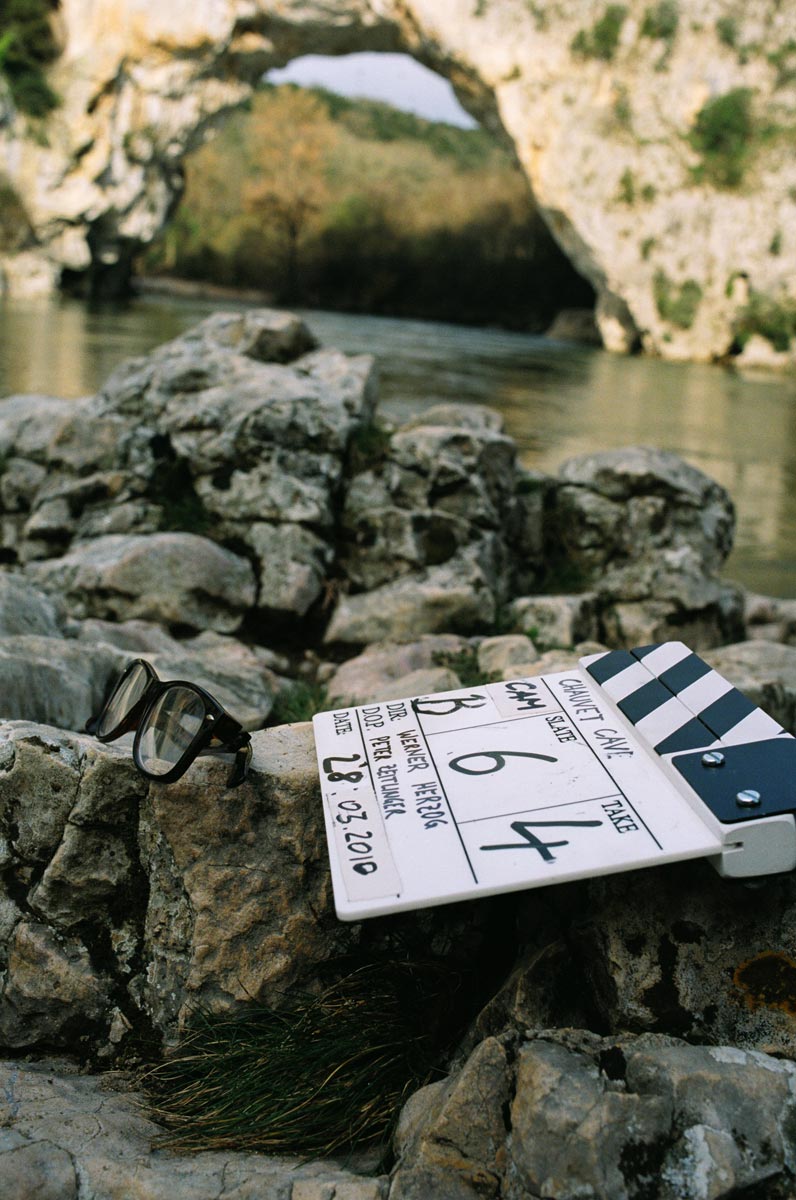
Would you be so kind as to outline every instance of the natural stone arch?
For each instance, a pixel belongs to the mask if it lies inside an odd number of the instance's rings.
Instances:
[[[63,0],[60,14],[65,50],[50,76],[64,103],[46,123],[46,144],[24,136],[24,119],[0,110],[0,166],[22,199],[41,251],[35,260],[50,285],[62,269],[85,270],[93,262],[112,270],[135,245],[149,241],[166,220],[181,189],[181,159],[225,112],[244,101],[263,72],[301,54],[403,49],[451,80],[462,102],[484,125],[510,138],[538,205],[563,250],[596,290],[598,320],[607,346],[625,351],[637,343],[667,357],[711,358],[727,353],[734,339],[734,322],[747,300],[728,282],[744,273],[751,293],[792,304],[796,262],[796,165],[783,142],[756,146],[758,172],[731,188],[693,170],[706,165],[688,135],[710,96],[754,95],[756,129],[794,115],[796,100],[776,53],[796,38],[796,12],[781,13],[775,0],[754,0],[735,21],[742,41],[746,22],[750,47],[742,56],[706,20],[702,0],[680,0],[674,24],[655,26],[649,0],[585,12],[582,0],[533,5],[521,0],[274,0],[169,0]],[[14,262],[5,265],[13,284]]]

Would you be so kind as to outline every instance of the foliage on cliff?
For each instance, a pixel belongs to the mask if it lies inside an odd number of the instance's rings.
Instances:
[[[59,55],[59,48],[52,28],[52,14],[58,8],[59,0],[4,0],[0,6],[0,71],[9,86],[14,103],[18,109],[32,116],[44,116],[59,103],[58,98],[49,85],[44,72],[46,67]]]
[[[146,269],[239,286],[260,288],[278,302],[469,321],[495,321],[533,328],[543,328],[562,305],[591,303],[591,291],[561,255],[532,204],[524,177],[509,154],[486,132],[433,123],[373,101],[352,101],[321,90],[284,87],[262,89],[246,112],[235,113],[218,136],[188,160],[186,196],[169,229],[146,259]]]

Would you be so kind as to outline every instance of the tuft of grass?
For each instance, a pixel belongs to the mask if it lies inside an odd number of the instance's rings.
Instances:
[[[643,240],[640,246],[641,255],[643,260],[647,261],[651,255],[652,251],[657,243],[657,238],[650,236]]]
[[[277,694],[268,722],[271,725],[291,724],[309,721],[318,713],[323,711],[331,704],[326,687],[318,683],[297,680]]]
[[[756,132],[752,114],[752,91],[748,88],[736,88],[707,102],[699,112],[689,137],[692,147],[699,153],[702,161],[695,173],[697,179],[707,181],[720,188],[736,188],[742,181]]]
[[[591,57],[606,61],[612,61],[618,46],[622,27],[627,14],[627,9],[625,5],[612,4],[607,7],[602,17],[598,19],[590,29],[578,31],[571,43],[572,52],[581,57]]]
[[[194,1026],[174,1055],[148,1072],[141,1080],[156,1118],[168,1127],[160,1143],[178,1152],[225,1149],[297,1154],[304,1158],[348,1152],[377,1142],[385,1148],[404,1100],[432,1077],[440,1052],[440,1028],[449,1029],[445,1014],[450,1011],[451,978],[435,964],[392,962],[362,966],[317,995],[295,995],[280,1008],[254,1007],[241,1017],[221,1017],[198,1013]]]
[[[491,675],[482,671],[478,664],[477,650],[468,647],[456,652],[438,652],[432,657],[435,665],[447,668],[453,671],[459,679],[463,688],[482,686],[487,683],[494,681]]]
[[[659,314],[666,321],[683,329],[691,329],[702,295],[702,288],[696,280],[688,279],[679,287],[670,280],[663,271],[658,270],[653,278],[653,294]]]

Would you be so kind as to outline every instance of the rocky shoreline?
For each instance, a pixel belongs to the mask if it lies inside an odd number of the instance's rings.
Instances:
[[[262,310],[216,315],[150,355],[122,364],[97,396],[78,402],[27,396],[0,401],[0,1043],[9,1059],[0,1072],[0,1174],[9,1197],[264,1196],[296,1200],[506,1197],[725,1197],[756,1186],[761,1196],[790,1196],[796,1175],[793,950],[796,886],[790,877],[769,878],[754,892],[695,862],[345,926],[334,918],[312,734],[307,721],[280,722],[285,701],[303,688],[322,707],[387,699],[554,671],[595,649],[682,638],[789,730],[796,733],[796,603],[746,595],[719,575],[732,543],[733,503],[720,486],[672,455],[637,447],[568,461],[554,478],[523,470],[495,414],[472,405],[439,406],[397,430],[379,423],[374,361],[319,348],[307,327],[292,315]],[[196,1010],[228,1015],[317,987],[332,963],[382,954],[395,940],[456,970],[479,964],[484,996],[473,993],[466,1032],[444,1064],[449,1075],[410,1097],[397,1128],[393,1170],[217,1151],[179,1158],[150,1144],[158,1131],[119,1072],[176,1045]],[[202,759],[174,786],[148,786],[118,744],[104,746],[80,731],[118,669],[141,654],[163,675],[202,683],[253,732],[253,770],[241,788],[227,789],[227,767]]]

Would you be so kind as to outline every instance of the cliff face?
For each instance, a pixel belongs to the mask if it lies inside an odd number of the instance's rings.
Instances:
[[[537,4],[523,0],[175,0],[63,0],[60,16],[65,51],[49,76],[64,102],[39,130],[0,101],[0,166],[24,204],[33,230],[31,250],[4,261],[7,290],[51,287],[61,270],[124,271],[132,253],[158,231],[181,192],[181,159],[225,112],[244,101],[262,71],[302,53],[404,48],[451,79],[467,108],[511,139],[541,209],[566,253],[598,291],[598,321],[607,347],[623,351],[637,344],[666,357],[709,359],[726,353],[737,336],[762,332],[777,349],[786,349],[796,318],[796,9],[773,0],[631,0],[623,5],[564,0]]]

